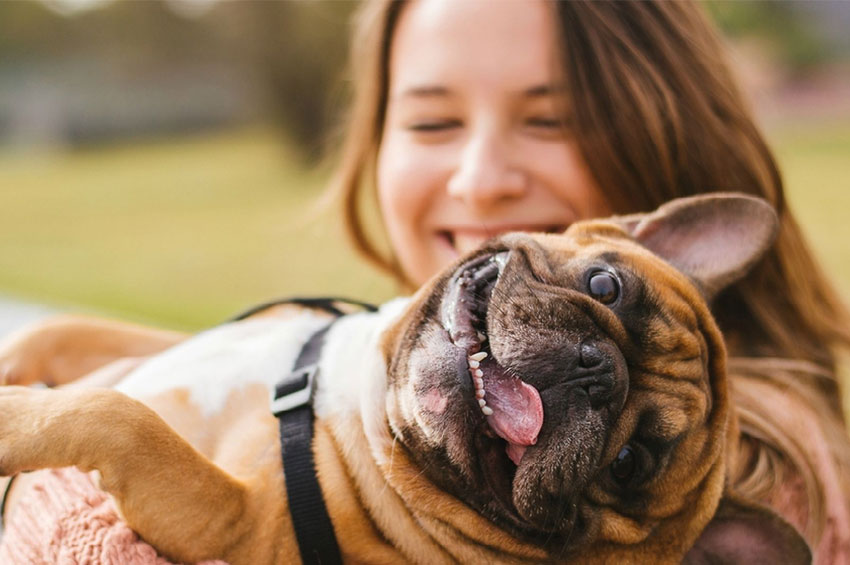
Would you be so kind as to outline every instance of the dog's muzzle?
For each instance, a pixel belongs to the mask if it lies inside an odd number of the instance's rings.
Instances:
[[[458,349],[460,378],[470,378],[473,384],[477,406],[485,416],[492,431],[507,442],[506,453],[515,464],[519,464],[527,447],[536,443],[538,434],[543,424],[543,408],[538,390],[505,370],[492,355],[487,346],[487,315],[492,292],[512,252],[504,251],[484,255],[473,259],[459,268],[450,281],[442,305],[442,323],[452,342]]]

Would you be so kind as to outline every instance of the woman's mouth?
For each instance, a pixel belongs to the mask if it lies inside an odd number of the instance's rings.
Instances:
[[[448,248],[457,256],[470,252],[480,247],[483,243],[492,238],[508,232],[530,232],[559,233],[564,231],[567,226],[563,224],[512,224],[487,227],[481,229],[459,228],[448,228],[436,230],[436,237]]]

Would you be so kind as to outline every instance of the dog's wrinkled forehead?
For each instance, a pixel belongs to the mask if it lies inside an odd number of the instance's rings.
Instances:
[[[670,316],[690,317],[707,313],[705,298],[696,284],[686,275],[636,242],[618,224],[602,221],[576,223],[563,234],[509,234],[502,239],[502,243],[521,252],[529,264],[528,276],[549,285],[562,287],[590,296],[599,307],[614,312],[632,333],[632,338],[645,345],[664,337],[648,327],[653,319],[667,320]]]
[[[562,235],[536,234],[530,235],[508,235],[503,243],[528,251],[532,246],[536,250],[526,253],[532,272],[528,275],[544,279],[551,277],[547,283],[566,286],[590,297],[595,308],[609,312],[616,318],[624,334],[618,335],[617,327],[606,328],[636,368],[649,360],[661,358],[669,360],[681,357],[705,357],[707,348],[723,347],[704,295],[696,282],[665,260],[642,246],[617,224],[601,220],[575,224]]]
[[[725,395],[725,385],[709,382],[712,375],[707,363],[709,357],[726,355],[723,343],[701,289],[685,274],[635,241],[617,224],[605,221],[575,223],[564,235],[537,234],[531,235],[508,235],[502,243],[524,250],[530,265],[529,276],[539,278],[551,284],[563,285],[594,298],[590,303],[597,309],[609,312],[617,322],[604,325],[604,330],[618,345],[628,361],[635,397],[640,390],[656,395],[656,401],[646,404],[666,409],[637,413],[633,426],[645,425],[655,429],[659,437],[677,437],[689,427],[696,426],[708,416],[713,403],[711,387],[716,384]],[[691,400],[681,403],[660,400],[672,387],[681,386],[694,388],[677,396]],[[607,320],[599,314],[598,320]]]

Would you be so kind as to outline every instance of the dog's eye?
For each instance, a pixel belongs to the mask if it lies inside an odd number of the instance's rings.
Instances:
[[[591,297],[603,304],[608,305],[613,304],[619,296],[619,283],[616,277],[611,273],[607,271],[596,271],[589,276],[588,283],[588,291]]]
[[[631,446],[627,445],[620,450],[617,456],[611,464],[610,468],[612,476],[620,483],[625,483],[629,481],[635,473],[638,465],[637,456]]]

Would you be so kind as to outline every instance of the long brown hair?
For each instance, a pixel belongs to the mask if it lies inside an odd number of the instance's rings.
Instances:
[[[773,382],[802,403],[816,417],[822,434],[827,438],[839,476],[847,477],[850,469],[850,446],[845,429],[836,366],[836,350],[850,350],[850,327],[845,309],[813,258],[786,203],[778,167],[728,69],[722,43],[696,2],[618,2],[572,1],[551,3],[561,56],[561,74],[568,91],[570,130],[593,176],[616,213],[651,210],[671,198],[713,191],[735,191],[758,195],[774,205],[781,218],[780,234],[774,248],[749,276],[719,296],[712,308],[729,344],[734,389],[738,389],[738,424],[742,433],[740,456],[732,458],[730,478],[741,493],[765,500],[788,476],[787,470],[804,481],[808,512],[807,535],[816,542],[825,516],[825,488],[801,447],[806,439],[783,427],[768,405],[759,405],[746,390],[764,381]],[[355,247],[374,264],[404,281],[396,261],[368,236],[364,221],[364,197],[374,193],[374,167],[380,142],[387,96],[389,51],[393,30],[405,3],[379,0],[365,3],[358,16],[352,46],[354,99],[334,188],[342,199],[346,225]],[[844,497],[850,496],[850,485],[843,478]]]

